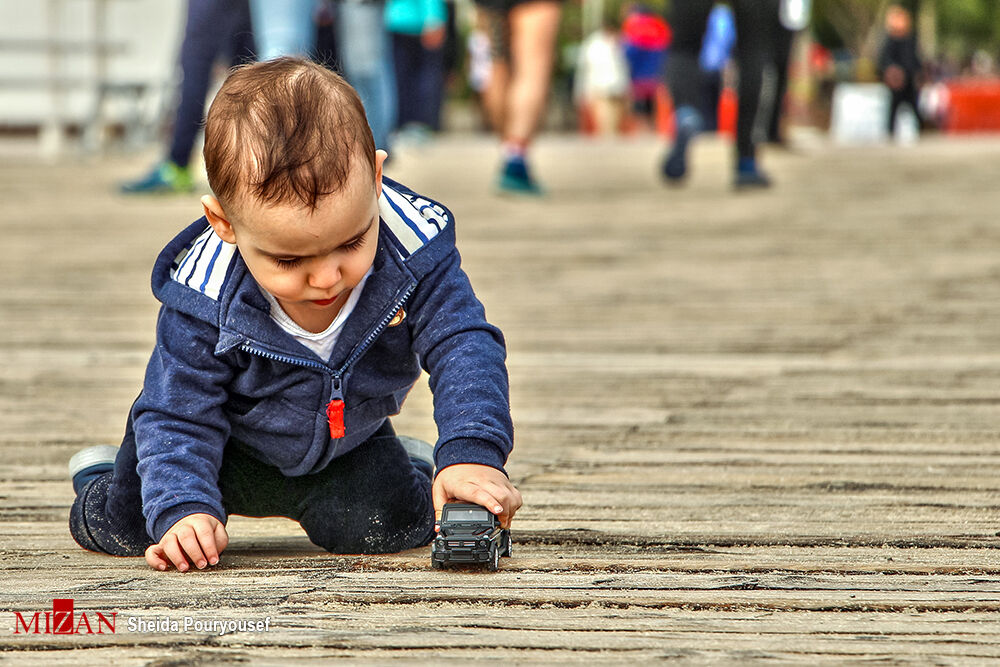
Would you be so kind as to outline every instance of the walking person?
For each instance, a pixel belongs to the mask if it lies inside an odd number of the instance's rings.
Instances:
[[[255,60],[255,45],[248,0],[189,0],[184,36],[180,53],[182,76],[179,99],[175,115],[171,141],[167,155],[142,178],[122,184],[121,191],[127,194],[190,192],[195,187],[189,166],[195,142],[203,122],[206,99],[212,79],[212,70],[217,59],[222,55],[228,55],[230,64],[234,66]]]
[[[664,65],[672,37],[672,31],[662,16],[647,6],[635,3],[626,9],[622,29],[625,56],[629,66],[631,110],[636,120],[647,129],[655,125],[657,98],[663,85]]]
[[[739,71],[736,155],[733,184],[738,188],[756,188],[770,186],[770,180],[760,168],[757,160],[755,126],[759,119],[769,119],[769,107],[774,101],[761,96],[765,66],[773,61],[773,18],[779,11],[780,0],[733,0],[732,5],[736,28],[735,60]],[[690,142],[704,127],[704,120],[699,109],[703,91],[699,57],[709,15],[714,4],[712,0],[687,0],[673,4],[671,25],[674,31],[673,45],[667,67],[667,78],[676,111],[677,134],[674,144],[661,165],[662,174],[669,183],[678,183],[688,174],[687,153]]]
[[[539,128],[545,110],[555,58],[555,47],[562,7],[560,0],[475,0],[479,25],[489,42],[492,67],[482,99],[491,125],[502,141],[503,160],[497,188],[503,193],[535,195],[542,194],[542,189],[531,173],[529,165],[529,150]]]
[[[889,137],[894,136],[897,113],[903,103],[908,104],[917,119],[917,127],[921,126],[918,105],[918,79],[923,69],[912,28],[912,19],[910,13],[900,5],[891,5],[887,11],[885,20],[886,36],[879,55],[878,64],[878,72],[881,79],[890,89],[891,99],[888,122]]]
[[[785,109],[785,98],[787,93],[789,77],[789,67],[795,35],[806,28],[809,24],[811,9],[811,0],[782,0],[779,16],[775,17],[774,35],[773,63],[775,78],[774,102],[771,106],[771,115],[767,130],[767,142],[777,146],[786,146],[787,142],[781,123]]]

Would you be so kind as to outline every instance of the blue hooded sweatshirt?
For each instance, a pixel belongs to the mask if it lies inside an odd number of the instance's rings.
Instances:
[[[501,332],[486,321],[484,311],[459,263],[453,216],[444,206],[384,178],[380,209],[379,239],[372,273],[329,358],[323,359],[291,337],[272,320],[268,303],[234,245],[223,242],[201,217],[161,250],[152,272],[153,293],[163,303],[158,318],[156,345],[147,368],[142,392],[132,409],[147,531],[157,542],[179,518],[205,512],[223,521],[227,519],[217,482],[225,445],[232,438],[246,445],[253,456],[293,477],[320,471],[333,459],[364,443],[390,415],[396,415],[423,368],[429,375],[439,436],[434,452],[437,469],[460,463],[485,464],[501,470],[513,446],[505,346]]]

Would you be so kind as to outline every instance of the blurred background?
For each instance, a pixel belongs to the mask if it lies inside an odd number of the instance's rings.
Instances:
[[[910,661],[943,664],[997,654],[999,484],[1000,188],[1000,2],[996,0],[737,0],[714,7],[710,0],[551,0],[510,4],[507,0],[0,0],[0,556],[15,583],[2,608],[38,610],[72,591],[81,609],[132,609],[150,615],[217,604],[221,619],[259,606],[298,620],[287,632],[212,641],[193,636],[177,663],[287,655],[436,659],[447,643],[464,659],[491,656],[543,662],[729,655],[736,664],[774,655]],[[380,146],[389,148],[388,176],[447,205],[455,215],[463,268],[506,340],[517,445],[508,470],[524,496],[510,578],[439,587],[424,576],[425,555],[310,564],[316,553],[288,520],[244,520],[227,554],[237,566],[210,577],[156,577],[141,563],[111,567],[75,547],[65,527],[73,494],[65,463],[84,446],[118,443],[154,343],[158,303],[149,291],[150,268],[166,243],[202,213],[201,125],[204,109],[230,65],[258,57],[304,52],[341,71],[360,92]],[[421,381],[394,422],[397,432],[436,441],[431,390]],[[117,664],[146,664],[175,649],[158,636],[100,647]],[[26,665],[78,658],[46,635],[27,650],[19,635],[0,645]],[[512,74],[525,76],[517,125],[498,124],[493,87]],[[498,61],[494,38],[516,24],[530,32],[511,42],[512,73]],[[751,104],[752,132],[736,118],[750,94],[770,104]]]
[[[1000,48],[1000,4],[992,0],[816,0],[805,4],[806,27],[792,32],[784,59],[772,74],[787,68],[786,94],[781,101],[781,128],[804,128],[842,142],[914,141],[918,131],[956,133],[1000,130],[1000,80],[996,69]],[[150,0],[0,0],[0,138],[28,142],[48,159],[77,151],[134,150],[169,141],[182,81],[180,58],[188,9],[187,2]],[[628,136],[655,133],[669,138],[674,130],[673,107],[662,72],[671,58],[670,0],[570,0],[563,4],[548,105],[542,123],[543,131]],[[484,132],[488,125],[479,100],[491,71],[472,3],[466,0],[438,0],[443,36],[433,50],[441,52],[430,64],[442,102],[430,101],[431,118],[395,118],[391,141],[420,142],[432,140],[436,132]],[[905,108],[891,138],[884,120],[890,100],[878,60],[886,39],[886,18],[891,4],[901,6],[912,15],[912,32],[920,59],[916,82],[920,129],[912,111]],[[730,53],[722,58],[714,106],[718,114],[709,127],[731,136],[736,122],[735,80]],[[336,67],[336,31],[323,31],[338,17],[320,2],[312,10],[318,37],[312,54]],[[223,48],[214,56],[215,86],[231,60]],[[780,143],[788,138],[783,129],[769,138]],[[225,25],[214,26],[219,40],[225,40]]]

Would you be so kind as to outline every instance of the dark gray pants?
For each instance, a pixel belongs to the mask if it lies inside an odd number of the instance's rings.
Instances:
[[[735,58],[739,71],[737,135],[737,157],[755,158],[755,144],[754,129],[758,114],[761,110],[767,123],[770,119],[770,105],[774,100],[765,100],[766,110],[761,109],[761,96],[764,68],[774,61],[775,37],[774,30],[779,9],[779,0],[737,0],[732,3],[737,34]],[[667,79],[675,108],[688,107],[701,110],[703,92],[699,56],[708,18],[715,0],[683,0],[674,2],[670,22],[674,32],[667,68]]]
[[[240,443],[231,440],[225,450],[218,483],[227,513],[258,517],[283,516],[298,521],[313,543],[333,553],[390,553],[425,545],[433,538],[434,515],[430,479],[414,467],[395,434],[389,420],[365,443],[331,462],[322,472],[298,477],[285,477],[278,469],[254,459]],[[142,556],[152,540],[145,530],[134,434],[130,419],[113,471],[88,483],[80,492],[70,511],[70,532],[84,549],[120,556]]]

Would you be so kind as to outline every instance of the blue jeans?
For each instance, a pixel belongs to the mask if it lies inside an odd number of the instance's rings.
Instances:
[[[377,148],[387,149],[389,134],[395,122],[396,106],[390,47],[384,23],[384,2],[344,2],[335,3],[339,68],[345,78],[357,91],[364,106]],[[317,0],[250,0],[251,11],[261,59],[265,60],[284,55],[311,56],[315,46],[316,28],[313,18]]]
[[[205,102],[211,81],[212,68],[216,59],[222,52],[227,51],[232,65],[253,61],[255,48],[251,25],[250,12],[247,0],[189,0],[184,38],[180,55],[182,81],[169,155],[170,160],[183,167],[188,165],[197,135],[203,124]]]
[[[392,42],[397,86],[398,114],[397,126],[401,127],[409,123],[420,123],[435,131],[440,130],[440,115],[445,83],[444,48],[431,50],[424,48],[419,35],[392,33]]]
[[[396,122],[397,106],[394,71],[389,37],[384,25],[384,2],[350,2],[338,2],[336,23],[339,58],[343,74],[348,81],[358,92],[364,106],[377,148],[387,150],[389,146],[389,134]]]
[[[313,14],[317,0],[250,0],[250,7],[253,25],[259,49],[258,54],[261,60],[268,60],[284,55],[310,56],[315,40],[315,29],[313,21]]]
[[[395,434],[389,420],[365,443],[334,461],[317,474],[286,478],[278,469],[254,458],[241,443],[231,440],[225,450],[218,481],[226,513],[258,517],[281,516],[298,521],[313,543],[333,553],[390,553],[426,545],[433,539],[434,513],[429,476],[415,468]],[[113,471],[88,483],[80,492],[70,511],[70,533],[84,549],[119,556],[141,556],[153,541],[145,529],[134,435],[130,419]]]

